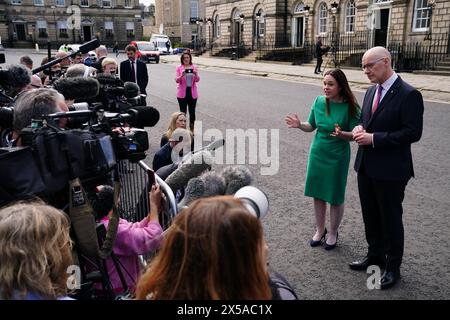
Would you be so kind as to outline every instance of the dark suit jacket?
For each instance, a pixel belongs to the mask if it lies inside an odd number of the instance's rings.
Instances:
[[[146,65],[145,63],[139,60],[135,61],[137,67],[136,68],[137,70],[136,75],[137,83],[139,87],[142,94],[146,94],[146,89],[148,82],[148,75]],[[123,82],[132,81],[131,67],[131,63],[128,59],[126,60],[121,62],[120,67],[120,78]]]
[[[357,172],[363,167],[366,173],[370,178],[382,180],[407,180],[414,175],[413,164],[411,150],[411,144],[419,140],[422,134],[424,105],[421,93],[398,77],[378,106],[374,114],[371,117],[371,111],[373,99],[376,91],[376,86],[369,87],[365,95],[362,110],[360,123],[368,133],[373,133],[374,145],[360,146],[358,150],[355,162],[354,168]]]
[[[105,56],[100,58],[94,63],[90,65],[92,66],[90,67],[93,67],[97,69],[98,71],[98,73],[102,73],[103,71],[102,65],[102,61],[107,57]]]

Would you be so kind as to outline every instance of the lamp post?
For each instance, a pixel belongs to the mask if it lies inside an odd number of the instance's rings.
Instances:
[[[56,45],[57,49],[58,47],[58,31],[55,12],[56,7],[53,5],[52,4],[51,8],[53,11],[54,22],[55,28]]]
[[[429,30],[425,38],[425,40],[432,40],[432,22],[433,10],[436,3],[436,0],[428,0],[428,3],[429,7],[428,7],[430,15],[430,19]]]
[[[337,64],[336,55],[336,16],[338,9],[338,3],[334,2],[331,5],[331,9],[330,9],[332,16],[332,28],[333,26],[332,35],[332,50],[334,66],[336,69],[338,62]]]
[[[195,51],[198,51],[198,45],[199,33],[199,29],[200,21],[198,18],[196,21],[197,28],[197,32],[195,40]]]

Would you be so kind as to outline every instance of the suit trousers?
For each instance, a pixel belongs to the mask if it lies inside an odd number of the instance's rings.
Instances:
[[[195,111],[197,99],[193,99],[192,94],[191,87],[187,87],[186,89],[186,93],[185,98],[177,98],[179,104],[180,112],[184,112],[187,116],[187,106],[189,109],[189,119],[190,129],[193,130],[196,117],[195,116]]]
[[[386,261],[386,271],[397,271],[401,265],[404,247],[404,231],[402,219],[403,210],[402,206],[407,180],[379,180],[371,178],[366,174],[364,168],[361,168],[358,173],[358,187],[365,229],[365,233],[368,246],[368,257],[374,258],[380,261]]]

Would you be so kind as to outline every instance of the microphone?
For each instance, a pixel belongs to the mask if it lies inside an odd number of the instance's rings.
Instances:
[[[211,171],[204,172],[198,177],[190,179],[185,189],[185,195],[179,204],[179,210],[188,205],[195,200],[200,198],[226,194],[227,195],[235,194],[239,190],[251,184],[252,180],[252,175],[250,170],[244,166],[229,166],[219,172]]]
[[[80,46],[78,51],[73,52],[68,54],[64,56],[51,61],[39,67],[32,70],[32,74],[35,74],[40,72],[51,67],[56,64],[69,57],[71,58],[78,54],[79,53],[85,54],[95,49],[100,46],[100,42],[98,39],[94,39]]]
[[[169,175],[165,181],[171,188],[175,192],[180,189],[186,186],[190,179],[198,176],[205,171],[211,169],[211,164],[213,160],[210,152],[206,151],[194,153],[187,161],[180,164],[178,168],[174,172]]]
[[[205,182],[199,177],[195,177],[190,179],[185,189],[185,194],[183,198],[179,203],[178,205],[178,209],[179,211],[183,208],[187,206],[192,202],[204,196],[205,190]]]
[[[100,74],[97,74],[96,78],[101,85],[107,85],[112,86],[121,87],[124,85],[123,81],[119,78],[115,77],[114,75],[102,73],[98,73]]]
[[[79,52],[83,54],[85,54],[89,52],[94,50],[100,46],[100,40],[96,38],[80,46],[78,51],[77,53]]]
[[[241,165],[239,166],[232,166],[226,167],[222,170],[221,174],[224,178],[226,182],[226,187],[225,194],[230,195],[234,194],[241,188],[246,186],[251,185],[253,177],[251,171],[245,166]]]
[[[97,96],[99,92],[100,84],[96,79],[92,78],[75,77],[73,78],[66,78],[55,81],[53,87],[64,96],[66,100],[70,100],[87,99],[93,98]]]
[[[126,122],[132,126],[137,127],[152,127],[156,125],[159,121],[160,115],[158,110],[150,106],[137,106],[130,109],[124,114],[114,114],[113,118],[109,119],[111,123],[116,124],[122,124]]]
[[[11,66],[6,70],[0,70],[0,85],[9,87],[18,88],[24,88],[31,83],[31,76],[30,72],[26,67],[21,65],[16,64]]]
[[[132,82],[125,82],[124,85],[124,96],[127,98],[133,98],[139,95],[140,94],[140,90],[138,85],[136,83]]]

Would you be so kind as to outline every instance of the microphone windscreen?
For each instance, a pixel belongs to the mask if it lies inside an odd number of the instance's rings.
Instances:
[[[226,183],[224,178],[220,173],[213,171],[208,171],[203,173],[200,177],[204,182],[205,188],[204,192],[203,197],[207,197],[219,195],[223,195],[225,193],[226,187]]]
[[[123,86],[123,81],[119,78],[115,77],[114,75],[102,73],[98,73],[100,74],[97,74],[96,78],[101,85],[107,85],[120,87]]]
[[[64,96],[66,100],[90,99],[96,97],[98,94],[100,86],[98,81],[93,78],[73,77],[75,78],[65,78],[55,81],[54,88]]]
[[[156,108],[149,106],[136,106],[129,110],[128,112],[134,116],[134,119],[131,124],[136,127],[151,127],[155,126],[158,122],[160,118],[160,114],[158,110]]]
[[[169,175],[165,181],[171,188],[175,192],[180,189],[186,186],[188,182],[191,178],[197,177],[205,171],[210,170],[213,159],[210,153],[206,151],[196,152],[188,161],[182,163],[173,173]]]
[[[221,173],[225,180],[227,185],[225,193],[227,195],[231,195],[241,188],[248,185],[252,184],[252,174],[248,167],[240,165],[242,166],[229,166],[224,168]]]
[[[125,82],[124,85],[124,94],[126,98],[133,98],[139,95],[140,94],[140,90],[138,85],[136,83],[132,82]]]
[[[183,198],[179,203],[178,205],[179,209],[189,205],[193,201],[203,197],[205,190],[205,184],[203,180],[199,177],[195,177],[191,179],[190,179],[187,185],[185,190],[185,194]]]
[[[79,47],[79,51],[83,54],[85,54],[89,52],[90,51],[94,50],[101,45],[99,39],[94,39],[84,44]]]

